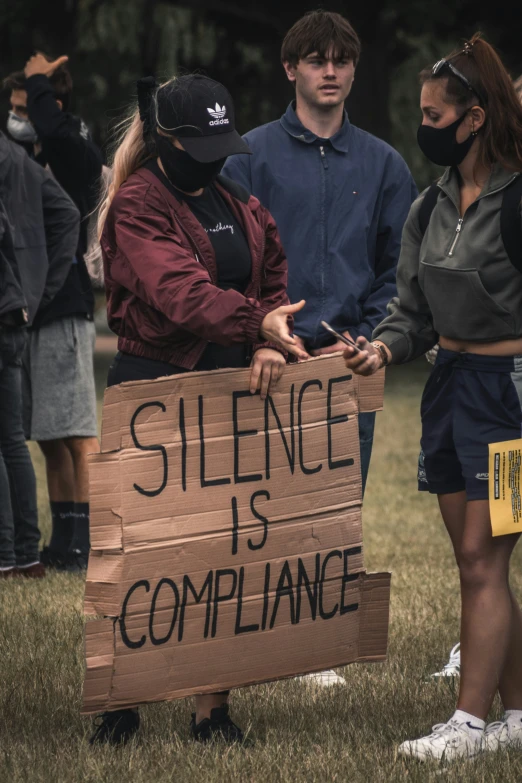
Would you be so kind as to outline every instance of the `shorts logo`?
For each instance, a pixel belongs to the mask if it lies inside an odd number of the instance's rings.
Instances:
[[[419,483],[428,483],[425,470],[424,463],[424,454],[421,449],[419,456],[418,465],[418,470],[417,479]]]
[[[475,477],[476,479],[481,480],[489,480],[489,473],[477,473]]]

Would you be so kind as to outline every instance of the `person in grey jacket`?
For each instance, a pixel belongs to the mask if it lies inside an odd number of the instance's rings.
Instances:
[[[0,134],[0,579],[15,576],[42,577],[46,570],[39,560],[39,538],[35,476],[22,425],[22,358],[27,338],[26,332],[40,308],[50,303],[61,288],[68,274],[79,234],[79,212],[71,200],[48,172],[28,157],[23,149]]]
[[[440,350],[422,398],[422,458],[419,473],[419,489],[437,494],[443,519],[453,545],[460,576],[462,604],[460,689],[456,713],[447,722],[436,725],[430,735],[401,744],[399,753],[420,759],[472,757],[482,750],[522,746],[522,614],[509,585],[509,562],[519,534],[492,537],[489,503],[488,444],[521,438],[522,420],[522,267],[518,256],[513,260],[504,243],[500,220],[503,201],[511,187],[519,200],[522,165],[522,107],[508,74],[494,50],[477,34],[466,45],[421,74],[423,122],[418,131],[418,144],[429,159],[448,168],[438,183],[439,195],[424,233],[419,220],[426,192],[414,202],[404,229],[397,279],[398,295],[388,306],[388,315],[373,332],[374,343],[358,337],[359,353],[348,347],[344,354],[346,365],[358,374],[369,375],[388,363],[400,364],[415,359],[439,342]],[[487,717],[497,690],[506,711],[502,719],[486,726]],[[521,211],[517,211],[515,227],[519,238]]]

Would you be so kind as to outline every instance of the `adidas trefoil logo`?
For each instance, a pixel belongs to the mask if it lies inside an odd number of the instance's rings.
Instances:
[[[208,108],[207,110],[211,116],[212,116],[216,119],[222,119],[226,113],[226,108],[224,104],[221,108],[217,101],[214,109]]]
[[[216,101],[215,108],[207,108],[208,113],[215,119],[209,122],[209,126],[222,125],[229,124],[229,120],[225,117],[226,113],[226,109],[225,105],[221,106]]]

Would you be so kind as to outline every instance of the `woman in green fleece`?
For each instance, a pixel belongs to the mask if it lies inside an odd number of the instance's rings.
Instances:
[[[460,574],[462,601],[460,690],[456,713],[445,723],[438,724],[428,736],[401,744],[399,753],[420,759],[473,757],[480,751],[512,746],[522,749],[522,614],[509,586],[509,561],[519,535],[492,536],[488,496],[488,444],[521,438],[522,424],[522,269],[520,207],[522,188],[522,108],[508,73],[493,48],[476,34],[468,43],[421,74],[421,107],[423,118],[418,134],[418,144],[431,161],[448,167],[434,189],[428,189],[413,204],[404,229],[397,277],[398,295],[388,306],[389,315],[375,330],[372,344],[358,337],[359,353],[348,347],[344,354],[346,365],[358,374],[369,375],[388,363],[400,364],[417,358],[439,342],[440,349],[421,404],[422,430],[419,489],[437,494],[442,516],[452,542]],[[506,711],[502,720],[485,725],[497,689]]]

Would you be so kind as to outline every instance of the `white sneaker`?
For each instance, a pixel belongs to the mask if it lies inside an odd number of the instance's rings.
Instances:
[[[414,757],[420,760],[443,759],[447,761],[459,758],[472,758],[481,751],[484,732],[482,728],[475,726],[469,721],[464,724],[451,722],[433,725],[433,733],[425,737],[416,740],[403,742],[399,747],[398,754],[405,756]]]
[[[307,684],[315,685],[319,687],[330,687],[338,685],[346,686],[347,684],[345,679],[332,670],[326,670],[326,671],[307,674],[297,678],[297,679],[306,683]]]
[[[522,749],[522,723],[518,723],[509,721],[505,719],[488,724],[484,734],[483,745],[486,751],[495,751],[511,747],[518,749]]]
[[[460,675],[460,665],[461,661],[460,656],[460,643],[458,643],[451,650],[448,663],[444,665],[442,670],[431,675],[432,678],[437,678],[456,677]]]

